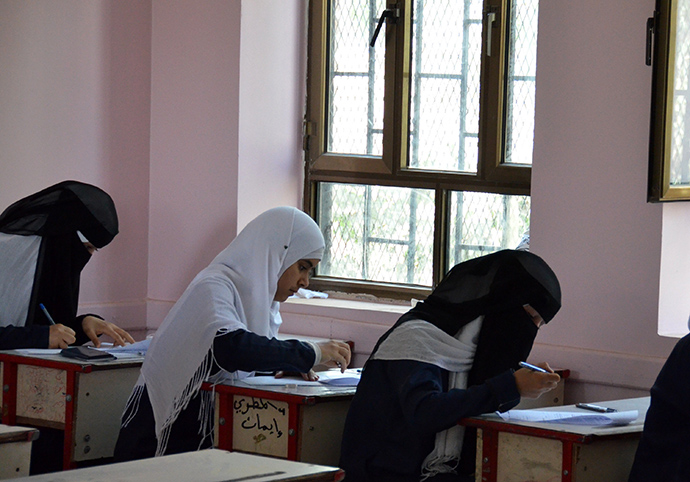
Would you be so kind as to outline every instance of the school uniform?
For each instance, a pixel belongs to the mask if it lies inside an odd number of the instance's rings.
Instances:
[[[209,377],[216,375],[222,370],[227,372],[260,370],[268,372],[281,370],[305,373],[311,369],[315,360],[315,354],[311,345],[295,340],[280,341],[276,339],[269,339],[244,330],[238,330],[215,337],[213,342],[214,362]],[[203,410],[203,406],[208,403],[207,399],[212,396],[209,392],[198,391],[190,400],[188,406],[181,410],[171,427],[168,443],[165,451],[166,455],[197,450],[211,447],[213,443],[212,429],[213,421],[213,411]],[[121,430],[115,450],[115,462],[154,457],[158,445],[155,429],[155,419],[145,385],[137,409],[133,414],[134,407],[130,406],[123,418],[132,418]]]
[[[212,442],[213,399],[209,393],[201,391],[201,384],[206,380],[217,383],[227,379],[242,378],[257,370],[292,370],[307,372],[320,361],[320,351],[314,343],[275,340],[280,324],[279,303],[274,300],[280,277],[290,266],[302,259],[321,259],[324,247],[323,237],[316,223],[304,213],[294,208],[282,207],[269,210],[250,222],[230,244],[202,271],[198,274],[175,304],[152,339],[139,378],[126,407],[115,455],[119,461],[204,448]]]
[[[629,478],[629,482],[644,482],[656,480],[667,482],[686,482],[690,480],[690,378],[688,374],[690,367],[690,335],[686,335],[678,342],[664,365],[651,389],[651,403],[646,415],[644,427]]]
[[[520,400],[513,373],[519,361],[527,358],[538,329],[522,306],[529,303],[548,322],[560,308],[560,288],[556,276],[541,258],[529,253],[507,250],[462,263],[454,267],[428,298],[404,315],[378,342],[365,366],[347,417],[341,449],[340,466],[346,471],[346,482],[429,481],[473,481],[475,457],[474,430],[457,425],[461,418],[514,407]]]

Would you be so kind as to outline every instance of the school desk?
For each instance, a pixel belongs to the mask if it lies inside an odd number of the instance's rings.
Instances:
[[[16,479],[16,482],[46,482],[58,480],[62,482],[145,482],[158,481],[233,482],[247,481],[256,482],[294,481],[309,482],[338,482],[344,479],[344,472],[339,468],[308,464],[234,452],[234,453],[216,449],[204,450],[160,457],[60,472],[57,478],[55,473]]]
[[[39,433],[37,429],[27,427],[11,426],[0,424],[0,479],[9,479],[29,475],[31,451],[32,442],[38,437]]]
[[[63,469],[74,468],[80,462],[112,457],[119,430],[121,417],[125,404],[138,377],[143,356],[135,356],[109,361],[82,361],[64,357],[51,351],[27,350],[0,351],[0,381],[2,385],[2,423],[9,425],[17,424],[40,428],[44,427],[64,430]]]
[[[341,439],[346,415],[356,387],[333,387],[314,382],[312,386],[251,386],[239,380],[215,386],[216,397],[215,446],[221,449],[272,456],[290,460],[328,465],[338,465]],[[214,390],[210,384],[204,384],[204,390]]]
[[[460,424],[477,428],[477,461],[476,482],[521,482],[525,481],[542,482],[627,482],[628,476],[642,431],[645,417],[650,401],[649,397],[613,401],[597,402],[598,405],[614,408],[620,411],[638,410],[638,417],[634,422],[623,426],[581,426],[558,423],[518,422],[506,422],[494,414],[463,419]],[[549,407],[538,410],[573,411],[584,412],[573,405],[559,407]]]

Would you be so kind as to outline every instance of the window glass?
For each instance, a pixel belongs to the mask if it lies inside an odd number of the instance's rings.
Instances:
[[[460,262],[506,248],[516,248],[529,229],[530,209],[530,196],[505,195],[476,192],[455,192],[451,193],[450,199],[448,245],[447,259],[449,268]]]
[[[524,164],[531,165],[533,150],[536,80],[536,66],[538,11],[538,0],[513,0],[511,5],[510,42],[510,47],[508,59],[507,114],[508,124],[505,163]]]
[[[319,183],[319,209],[317,220],[326,240],[326,251],[317,271],[318,275],[339,277],[351,279],[432,286],[433,233],[434,223],[434,194],[433,190],[351,184]]]
[[[377,21],[377,15],[385,6],[384,1],[338,0],[331,2],[330,28],[331,36],[328,67],[328,120],[327,151],[342,154],[381,155],[382,149],[384,74],[384,49],[369,49],[369,41]]]

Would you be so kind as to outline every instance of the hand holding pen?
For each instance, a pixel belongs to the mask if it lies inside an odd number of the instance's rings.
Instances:
[[[50,323],[49,332],[48,348],[56,349],[57,348],[65,348],[76,341],[75,332],[70,328],[62,324],[57,324],[52,317],[43,303],[39,303],[39,307]]]
[[[514,374],[517,388],[521,397],[528,398],[537,398],[542,394],[555,388],[560,380],[560,376],[554,372],[547,363],[543,363],[539,366],[530,364],[524,362],[520,362],[521,369],[517,370]]]

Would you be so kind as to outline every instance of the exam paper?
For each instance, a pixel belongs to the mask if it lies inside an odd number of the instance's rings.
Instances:
[[[638,410],[606,413],[598,413],[594,414],[577,412],[527,410],[511,410],[503,413],[496,412],[504,421],[512,421],[541,422],[593,426],[599,426],[614,425],[612,426],[626,425],[634,421],[638,418]]]
[[[254,376],[242,379],[243,383],[254,386],[313,386],[319,383],[334,386],[357,386],[360,378],[360,372],[356,369],[349,369],[342,373],[338,370],[331,370],[315,372],[319,377],[319,381],[309,381],[305,380],[300,376],[288,376],[280,378],[276,378],[272,375],[266,376]]]

